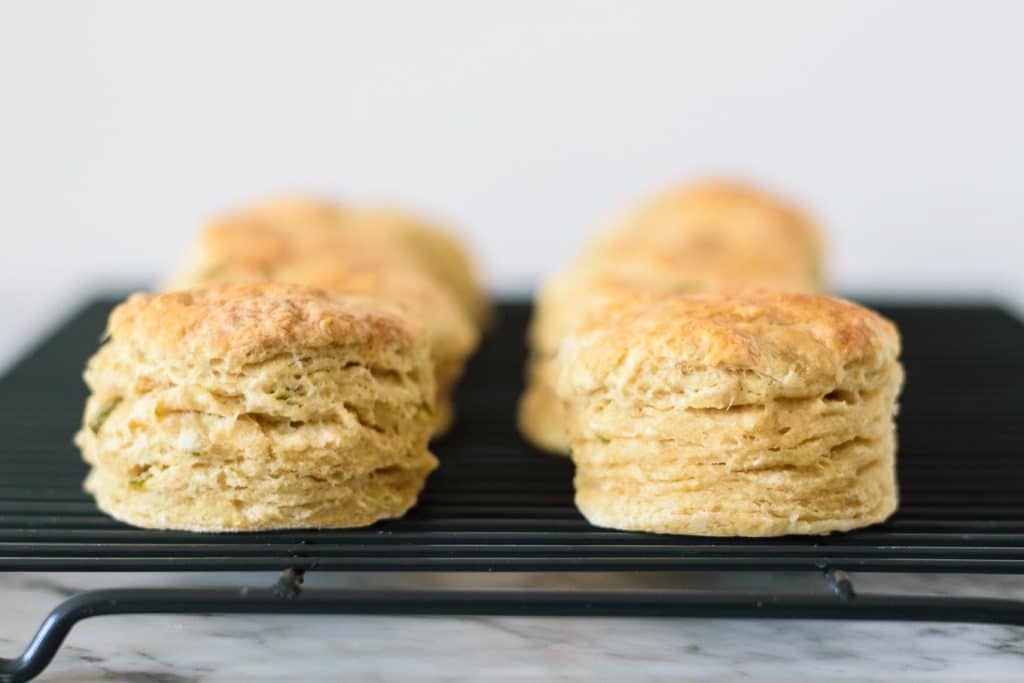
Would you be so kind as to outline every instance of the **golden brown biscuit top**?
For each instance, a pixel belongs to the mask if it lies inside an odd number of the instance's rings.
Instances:
[[[809,290],[822,289],[821,263],[823,254],[823,240],[812,220],[796,206],[751,186],[733,182],[716,181],[674,188],[651,199],[620,220],[611,230],[599,236],[585,253],[584,260],[606,260],[621,263],[638,262],[639,269],[686,272],[695,280],[712,284],[743,283]]]
[[[478,336],[475,326],[447,289],[422,272],[413,269],[333,259],[309,259],[273,272],[273,279],[284,282],[295,282],[320,288],[334,295],[346,295],[355,294],[369,296],[397,307],[422,323],[435,344],[445,345],[444,352],[467,353],[476,344]]]
[[[214,260],[230,256],[234,263],[272,263],[294,256],[296,251],[313,250],[327,243],[332,235],[346,222],[349,212],[337,204],[322,200],[293,198],[271,201],[221,216],[211,222],[199,239],[200,250]]]
[[[472,318],[479,322],[487,316],[484,288],[472,257],[462,239],[452,232],[424,219],[397,209],[382,207],[367,207],[354,212],[352,223],[358,231],[387,236],[394,240],[412,261],[450,290]]]
[[[643,207],[637,216],[645,216],[655,222],[659,215],[686,212],[695,218],[713,219],[732,218],[738,220],[744,217],[757,218],[803,237],[817,237],[811,219],[794,204],[747,183],[728,180],[709,180],[668,190],[655,198]]]
[[[170,281],[170,288],[183,288],[224,281],[258,281],[262,279],[280,279],[276,271],[298,267],[305,262],[332,259],[348,268],[401,266],[405,268],[421,270],[442,282],[445,273],[465,270],[468,266],[458,259],[467,258],[456,238],[404,215],[391,212],[365,210],[353,211],[338,204],[316,199],[286,199],[257,205],[216,219],[200,234],[187,271]],[[455,256],[456,263],[439,263],[435,269],[424,268],[423,260],[433,263],[429,255],[437,251]]]
[[[352,212],[351,223],[355,230],[384,233],[405,242],[410,246],[420,245],[429,249],[435,243],[440,243],[446,249],[468,258],[461,240],[449,231],[420,217],[396,208],[385,206],[369,206],[358,208]]]
[[[127,341],[147,352],[171,358],[197,357],[220,360],[229,365],[257,362],[281,354],[337,345],[359,346],[369,349],[390,349],[404,352],[424,343],[421,329],[396,310],[364,297],[331,297],[320,289],[277,283],[257,284],[222,284],[200,289],[154,295],[136,294],[114,309],[109,320],[108,331],[113,341]]]
[[[681,374],[709,368],[756,375],[776,382],[785,391],[879,368],[896,361],[901,346],[897,328],[882,316],[853,303],[821,295],[747,289],[728,293],[705,293],[661,296],[645,295],[618,298],[585,323],[563,346],[564,361],[573,365],[572,371],[592,386],[617,373],[617,384],[654,366]]]
[[[545,281],[538,294],[534,314],[529,330],[529,340],[533,350],[543,353],[554,353],[563,339],[596,312],[601,310],[613,299],[647,292],[658,293],[697,291],[699,287],[693,286],[680,274],[676,277],[648,277],[649,273],[643,273],[642,277],[634,278],[610,268],[593,267],[586,263],[575,263],[555,273]]]
[[[267,270],[302,259],[323,257],[332,254],[342,258],[391,263],[402,260],[402,255],[392,240],[383,235],[360,235],[348,229],[343,222],[316,222],[278,223],[261,214],[255,213],[245,216],[235,216],[215,221],[201,235],[197,244],[195,259],[202,267],[209,268]],[[216,273],[213,269],[212,274],[216,280]]]
[[[550,277],[544,284],[537,299],[537,312],[530,330],[530,339],[535,348],[551,350],[582,321],[608,300],[631,294],[676,294],[733,290],[739,287],[758,287],[801,292],[808,288],[803,264],[795,254],[780,253],[775,260],[767,254],[767,250],[744,250],[723,254],[723,258],[705,259],[685,248],[660,250],[631,255],[618,259],[578,261]]]
[[[449,313],[460,318],[464,317],[447,290],[430,277],[416,270],[345,259],[309,259],[280,268],[273,273],[274,280],[282,282],[293,282],[322,289],[332,294],[363,294],[417,313],[422,319]]]
[[[328,200],[308,197],[285,197],[259,203],[221,217],[218,222],[227,223],[234,222],[270,226],[282,231],[293,230],[303,230],[311,227],[329,227],[343,224],[351,218],[351,211],[340,203]]]
[[[796,241],[815,243],[820,240],[820,234],[809,216],[793,204],[746,183],[718,180],[679,186],[665,191],[640,205],[619,223],[619,228],[636,236],[664,231],[699,231],[703,228],[712,227],[720,231],[766,230]]]

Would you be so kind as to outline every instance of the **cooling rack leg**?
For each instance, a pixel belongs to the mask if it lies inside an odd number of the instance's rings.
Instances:
[[[304,578],[304,569],[298,568],[290,568],[284,570],[272,588],[278,597],[290,599],[297,598],[301,592],[301,588]]]
[[[754,594],[624,591],[562,591],[319,589],[298,592],[302,573],[286,572],[274,587],[230,589],[175,588],[98,590],[80,593],[59,604],[45,620],[24,652],[14,660],[0,659],[0,683],[24,682],[40,674],[53,658],[75,623],[90,617],[117,614],[289,614],[456,615],[658,617],[893,620],[1004,624],[1024,626],[1024,602],[998,599],[886,595],[854,595],[851,587],[848,595],[843,596],[844,577],[836,571],[837,596],[824,595]]]
[[[849,576],[845,571],[832,568],[827,568],[824,573],[825,578],[835,595],[839,598],[845,600],[849,600],[856,597],[852,581]]]
[[[89,593],[82,593],[63,602],[48,615],[23,653],[14,660],[0,658],[0,680],[4,683],[18,683],[29,680],[39,675],[52,660],[74,624],[83,619],[99,613],[110,613],[95,611],[98,604],[91,601]]]

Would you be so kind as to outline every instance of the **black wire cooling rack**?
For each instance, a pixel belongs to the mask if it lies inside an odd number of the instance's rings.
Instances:
[[[407,517],[361,530],[276,532],[229,535],[147,531],[130,528],[101,514],[80,487],[86,470],[71,442],[86,394],[79,374],[96,345],[112,301],[99,301],[84,308],[19,364],[0,385],[0,571],[91,571],[104,572],[281,570],[278,583],[265,589],[129,588],[81,592],[55,608],[20,658],[0,661],[0,681],[25,681],[43,671],[76,621],[92,616],[128,613],[283,613],[682,616],[936,620],[1024,624],[1024,602],[990,599],[856,594],[846,571],[1024,573],[1024,436],[1019,389],[1024,383],[1024,325],[992,306],[876,305],[902,327],[908,380],[900,420],[899,475],[902,499],[899,512],[886,524],[843,535],[770,539],[720,539],[662,536],[604,530],[590,526],[572,507],[571,462],[534,451],[515,433],[514,418],[525,356],[523,341],[530,308],[512,302],[498,307],[497,323],[473,361],[458,394],[459,425],[434,448],[443,465],[430,479],[419,504]],[[431,572],[505,571],[514,572],[656,572],[804,570],[824,576],[833,591],[798,594],[611,590],[301,589],[303,574],[312,570]]]

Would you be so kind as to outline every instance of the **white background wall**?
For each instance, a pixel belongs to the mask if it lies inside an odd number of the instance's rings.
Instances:
[[[0,4],[0,314],[7,323],[0,360],[101,283],[145,282],[170,267],[204,216],[242,201],[285,190],[336,193],[355,199],[394,199],[452,221],[474,241],[495,289],[526,290],[549,268],[566,258],[595,222],[662,184],[709,172],[740,174],[790,193],[812,208],[832,234],[833,278],[840,290],[953,294],[992,292],[1024,302],[1024,196],[1024,3],[966,2],[369,2],[25,2]]]

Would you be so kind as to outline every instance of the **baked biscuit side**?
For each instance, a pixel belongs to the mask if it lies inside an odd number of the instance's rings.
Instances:
[[[399,307],[422,324],[430,334],[438,391],[435,433],[443,433],[450,425],[454,414],[450,396],[467,360],[479,343],[479,325],[485,314],[484,292],[467,251],[453,235],[405,214],[386,210],[352,209],[321,200],[293,199],[262,204],[219,218],[202,233],[186,267],[166,284],[171,288],[205,287],[222,283],[282,282],[321,287],[336,295],[363,294],[378,301]]]
[[[710,181],[670,189],[640,204],[597,235],[575,262],[551,276],[540,289],[529,335],[530,359],[526,390],[519,406],[520,431],[539,448],[551,451],[567,451],[567,439],[559,434],[554,415],[564,410],[550,399],[555,390],[547,378],[558,373],[534,370],[558,364],[557,351],[563,339],[604,308],[608,299],[624,294],[668,295],[678,293],[731,290],[739,287],[758,286],[787,291],[820,291],[825,289],[823,236],[811,218],[792,203],[746,184],[726,181]]]
[[[360,209],[356,212],[352,223],[359,232],[385,235],[394,240],[411,260],[422,270],[444,286],[459,304],[466,316],[479,328],[485,327],[490,316],[490,312],[485,289],[470,252],[460,238],[456,234],[411,214],[399,210],[377,207]]]
[[[722,535],[818,534],[850,529],[884,520],[896,508],[894,417],[904,374],[898,361],[899,339],[891,324],[866,309],[825,297],[759,292],[732,295],[692,295],[639,307],[566,342],[559,391],[569,410],[569,434],[576,471],[577,504],[588,519],[601,526],[668,533]]]
[[[338,259],[319,259],[297,263],[274,272],[274,279],[317,286],[332,294],[342,296],[361,294],[396,307],[415,320],[422,322],[430,343],[430,352],[437,388],[435,423],[435,435],[442,433],[450,426],[454,413],[451,401],[451,395],[468,359],[479,344],[480,332],[449,292],[430,278],[415,270],[353,264],[340,267]]]
[[[92,393],[76,440],[92,470],[86,485],[106,512],[137,525],[198,530],[239,530],[315,526],[357,526],[406,512],[436,462],[427,449],[435,389],[423,332],[393,311],[362,300],[334,300],[315,290],[273,285],[219,287],[192,293],[133,298],[111,315],[111,338],[90,361],[85,377]]]
[[[577,466],[577,503],[585,515],[597,525],[670,533],[722,535],[773,535],[841,531],[885,520],[897,507],[893,412],[903,373],[894,365],[883,384],[858,391],[839,390],[815,397],[785,399],[724,409],[674,409],[667,412],[640,405],[621,412],[632,412],[632,418],[582,411],[587,437],[573,437],[572,457]]]

